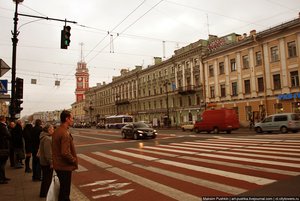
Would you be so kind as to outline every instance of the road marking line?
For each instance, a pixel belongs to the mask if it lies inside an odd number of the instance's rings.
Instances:
[[[195,154],[197,155],[211,157],[216,158],[227,159],[241,161],[252,162],[264,164],[276,165],[290,167],[295,167],[300,168],[300,164],[292,163],[281,162],[275,161],[264,160],[256,159],[252,159],[240,157],[229,156],[213,154],[205,153],[198,153],[200,154]]]
[[[151,166],[146,166],[138,164],[134,164],[133,161],[129,161],[129,160],[118,157],[112,156],[111,155],[98,152],[94,152],[94,154],[100,155],[103,157],[120,162],[126,164],[131,164],[136,167],[149,171],[166,176],[177,179],[183,181],[195,184],[196,185],[201,186],[219,191],[235,195],[240,194],[247,191],[247,190],[241,188],[235,187],[228,185],[222,184],[215,182],[203,179],[201,179],[175,172],[158,168]]]
[[[265,172],[280,174],[285,175],[296,176],[300,175],[300,172],[290,171],[277,169],[264,167],[255,166],[251,165],[239,164],[229,162],[219,161],[209,159],[205,159],[193,157],[187,156],[181,156],[177,158],[179,158],[201,162],[213,164],[222,165],[233,167],[258,171]]]
[[[185,201],[197,201],[201,200],[199,197],[192,195],[176,189],[167,186],[151,180],[145,178],[126,171],[116,167],[112,167],[111,165],[98,161],[90,157],[83,154],[78,154],[79,157],[99,167],[103,168],[107,168],[106,170],[118,175],[129,180],[139,184],[151,190],[155,191],[164,195],[180,201],[184,200]]]
[[[83,172],[88,171],[88,169],[79,164],[78,165],[78,169],[74,171],[79,172]]]
[[[264,158],[279,159],[285,160],[296,161],[300,161],[300,158],[290,157],[285,157],[272,155],[271,157],[271,155],[267,155],[257,154],[244,153],[229,151],[218,151],[218,153],[222,153],[235,155],[244,156],[251,156],[260,158]]]
[[[153,161],[160,163],[179,167],[196,171],[203,172],[211,174],[220,176],[234,179],[238,180],[242,180],[250,183],[254,183],[259,185],[263,185],[272,183],[276,181],[276,180],[269,179],[253,176],[242,174],[231,172],[220,170],[192,165],[184,163],[171,161],[170,160],[160,159],[152,157],[148,157],[143,155],[135,154],[131,154],[130,152],[118,150],[111,150],[112,152],[116,152],[127,156],[129,155],[133,157],[141,158],[146,160]]]
[[[169,149],[157,147],[145,146],[144,147],[144,148],[157,150],[166,151],[178,153],[189,154],[195,154],[199,152],[197,152],[186,151],[180,150]]]
[[[171,157],[178,157],[179,155],[167,153],[163,153],[158,151],[154,151],[142,149],[136,148],[127,148],[127,149],[135,151],[137,151],[145,153],[157,154],[159,155]]]
[[[240,151],[244,151],[253,152],[260,153],[275,154],[283,155],[294,156],[300,156],[300,153],[286,152],[269,151],[260,150],[256,150],[248,149],[248,147],[243,149],[237,148],[231,149],[233,150]]]

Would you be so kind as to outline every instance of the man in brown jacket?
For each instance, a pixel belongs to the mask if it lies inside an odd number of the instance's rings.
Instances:
[[[72,136],[69,130],[69,126],[73,125],[73,117],[70,111],[63,110],[60,116],[61,121],[61,125],[56,129],[52,137],[52,147],[53,163],[53,167],[56,172],[59,179],[60,183],[59,201],[70,201],[69,195],[70,197],[72,171],[78,168],[78,162]]]

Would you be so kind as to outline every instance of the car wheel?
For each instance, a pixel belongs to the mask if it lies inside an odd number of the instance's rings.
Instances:
[[[218,134],[219,132],[219,131],[218,127],[214,127],[213,132],[214,134]]]
[[[183,129],[182,127],[182,131],[185,131],[184,127]]]
[[[287,133],[288,131],[287,127],[283,126],[280,128],[280,132],[283,133]]]
[[[153,134],[152,139],[155,139],[156,137],[156,135],[154,135]]]
[[[133,139],[136,140],[138,140],[138,134],[136,133],[133,134]]]
[[[262,133],[262,131],[261,127],[256,127],[255,129],[256,133]]]
[[[200,133],[200,130],[198,128],[194,128],[195,133]]]
[[[231,130],[227,130],[226,133],[229,134],[231,133]]]
[[[123,139],[126,139],[127,136],[126,135],[123,131],[121,134]]]

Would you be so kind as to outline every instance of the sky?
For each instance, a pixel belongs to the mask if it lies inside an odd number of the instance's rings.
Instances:
[[[18,36],[16,76],[24,79],[24,95],[21,116],[29,115],[41,111],[50,111],[71,108],[71,104],[75,102],[75,91],[76,85],[75,76],[77,64],[81,60],[86,62],[90,73],[90,87],[96,86],[97,83],[110,83],[113,76],[119,76],[122,68],[133,70],[137,65],[146,68],[154,63],[154,57],[161,57],[165,60],[171,57],[175,50],[201,39],[207,39],[209,34],[213,35],[222,36],[232,33],[242,34],[247,33],[254,29],[258,32],[297,18],[300,10],[300,0],[254,0],[248,1],[230,0],[100,0],[25,0],[19,4],[18,13],[78,22],[66,24],[71,27],[71,43],[67,50],[60,48],[60,35],[65,22],[20,16],[18,23]],[[15,9],[15,3],[11,0],[0,0],[0,56],[10,67],[12,63],[12,41],[13,20]],[[9,81],[8,91],[10,89],[11,71],[9,71],[0,79]],[[31,79],[37,79],[37,84],[31,84]],[[60,81],[60,86],[55,86],[55,81]]]

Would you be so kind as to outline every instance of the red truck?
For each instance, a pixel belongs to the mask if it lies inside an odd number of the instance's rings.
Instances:
[[[194,126],[194,130],[197,134],[198,133],[205,131],[209,133],[211,132],[216,133],[218,133],[224,131],[229,134],[233,130],[235,130],[239,128],[239,120],[236,111],[232,109],[228,109],[224,108],[225,109],[219,109],[207,110],[203,112],[201,117],[200,120],[196,121]]]

